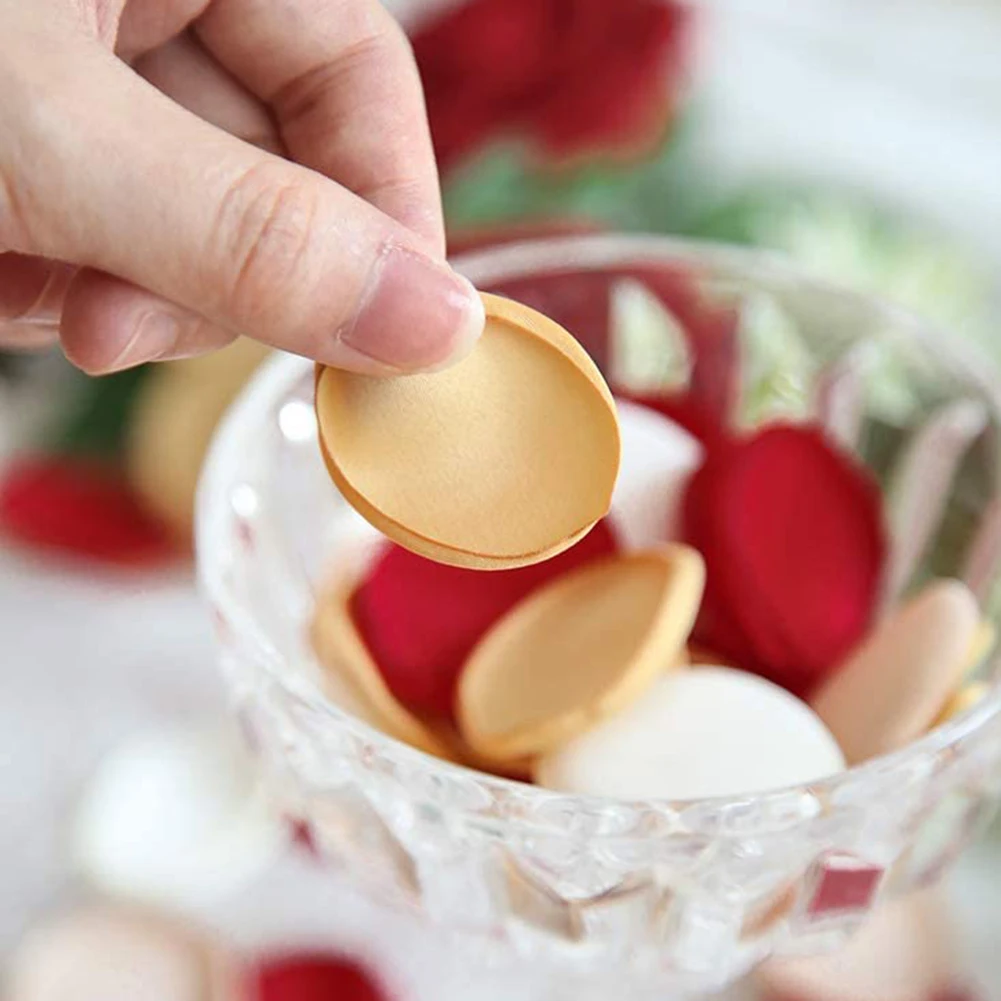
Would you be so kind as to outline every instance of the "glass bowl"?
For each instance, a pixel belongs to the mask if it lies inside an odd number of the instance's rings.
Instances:
[[[903,750],[814,785],[762,794],[693,802],[625,801],[563,795],[444,763],[377,732],[322,694],[323,671],[306,638],[316,595],[331,567],[363,558],[372,536],[331,485],[318,452],[312,407],[313,367],[307,360],[280,355],[261,371],[225,420],[206,464],[198,504],[198,562],[238,713],[285,809],[305,822],[320,853],[441,933],[455,934],[497,963],[531,961],[596,991],[644,985],[660,991],[701,991],[724,986],[767,957],[838,947],[880,900],[934,882],[989,818],[1001,776],[1001,697],[995,689],[975,707]],[[758,252],[651,237],[579,236],[489,248],[461,259],[457,265],[478,287],[510,294],[544,309],[579,335],[616,384],[642,389],[696,379],[683,327],[700,308],[735,310],[745,378],[739,417],[746,424],[779,416],[818,420],[870,465],[886,487],[894,530],[902,540],[891,574],[899,591],[932,572],[964,577],[989,609],[1001,540],[998,394],[984,365],[911,316],[889,305],[800,275],[785,263]],[[658,311],[649,287],[675,288],[679,312]]]

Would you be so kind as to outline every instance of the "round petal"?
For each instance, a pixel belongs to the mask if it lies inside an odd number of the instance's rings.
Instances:
[[[616,552],[619,546],[606,518],[575,546],[548,561],[518,569],[487,572],[443,565],[396,546],[388,546],[352,599],[352,613],[362,636],[394,696],[413,710],[451,718],[456,682],[466,658],[483,634],[518,602],[540,586],[596,558]]]
[[[693,479],[686,497],[685,522],[687,539],[704,553],[710,583],[697,634],[699,641],[800,694],[808,692],[856,645],[869,627],[876,605],[886,549],[879,488],[866,471],[851,457],[838,451],[817,428],[777,423],[713,451]]]

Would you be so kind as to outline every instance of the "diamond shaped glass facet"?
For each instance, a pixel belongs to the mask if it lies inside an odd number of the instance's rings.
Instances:
[[[694,899],[678,899],[669,923],[668,950],[672,966],[678,971],[688,973],[703,973],[716,969],[721,970],[729,965],[737,951],[736,944],[740,936],[741,915],[738,910],[719,901]]]
[[[588,938],[602,941],[608,950],[622,951],[636,948],[649,937],[652,922],[661,892],[650,880],[637,877],[589,900],[577,902],[577,913],[580,923]]]
[[[503,881],[509,910],[514,917],[532,929],[569,942],[578,942],[583,936],[584,930],[576,909],[566,900],[509,856],[504,861],[502,868]]]
[[[795,882],[774,893],[767,895],[749,907],[744,918],[741,933],[742,939],[753,940],[767,937],[782,925],[794,910],[799,896],[800,884]]]
[[[416,862],[422,889],[422,900],[429,917],[437,921],[466,928],[491,929],[495,923],[498,911],[494,891],[489,878],[489,864],[478,851],[472,851],[465,857],[444,858],[439,856],[418,856]]]
[[[808,918],[814,920],[868,911],[875,898],[884,874],[884,868],[870,864],[861,859],[845,854],[832,854],[824,857],[816,863],[809,877],[813,889],[805,908]]]
[[[309,808],[315,843],[322,853],[358,872],[368,881],[410,898],[418,896],[419,885],[414,861],[364,796],[351,786],[328,791],[314,799]]]

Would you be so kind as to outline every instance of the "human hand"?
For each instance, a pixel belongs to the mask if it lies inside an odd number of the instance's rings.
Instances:
[[[69,359],[95,374],[211,350],[242,334],[329,364],[377,374],[437,366],[467,351],[483,328],[483,309],[470,284],[447,268],[438,184],[418,76],[404,34],[376,0],[0,0],[0,344],[29,347],[59,337]]]

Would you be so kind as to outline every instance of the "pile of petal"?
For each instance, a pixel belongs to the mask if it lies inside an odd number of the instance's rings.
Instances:
[[[815,779],[901,746],[976,701],[984,689],[965,682],[992,642],[973,594],[959,581],[935,580],[900,604],[887,607],[885,581],[892,547],[880,484],[858,457],[819,423],[776,420],[745,429],[737,419],[742,381],[739,311],[726,300],[707,297],[697,275],[682,270],[648,268],[612,276],[592,274],[533,279],[517,292],[581,330],[606,372],[614,368],[615,342],[611,305],[617,281],[640,282],[682,333],[688,366],[683,384],[656,392],[612,384],[619,400],[624,460],[610,515],[576,546],[547,562],[518,570],[490,572],[444,566],[387,543],[355,582],[336,582],[368,670],[400,708],[439,739],[447,758],[574,792],[632,791],[636,796],[725,794]],[[699,576],[628,600],[650,602],[647,616],[608,612],[631,586],[628,567],[661,559],[669,582],[689,557],[698,560]],[[689,710],[714,713],[704,728],[722,749],[699,764],[704,788],[668,771],[701,751],[682,722]],[[758,736],[773,724],[791,741],[784,754],[757,755]],[[591,654],[606,648],[623,662],[612,671]],[[729,788],[727,769],[745,774],[746,786]],[[799,755],[805,774],[788,771],[788,760]],[[491,710],[502,731],[483,729]],[[333,673],[337,657],[322,656]]]

